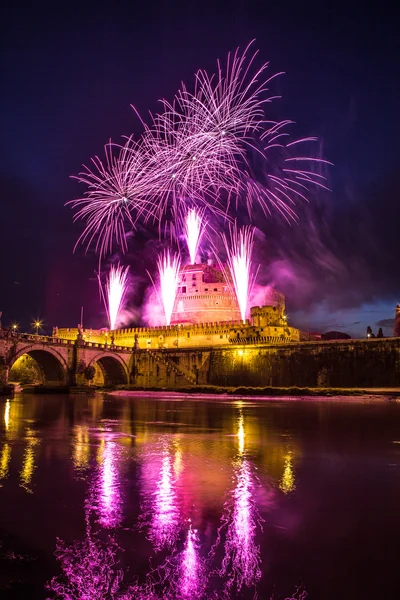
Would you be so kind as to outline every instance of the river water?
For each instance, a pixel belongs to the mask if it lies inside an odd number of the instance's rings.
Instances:
[[[139,599],[276,599],[291,597],[321,600],[400,599],[399,545],[400,541],[400,403],[396,398],[240,400],[127,397],[98,395],[21,395],[12,399],[0,398],[0,598]]]

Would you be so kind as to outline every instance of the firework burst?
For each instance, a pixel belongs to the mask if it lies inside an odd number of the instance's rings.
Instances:
[[[200,242],[205,229],[206,223],[204,216],[204,210],[198,210],[195,208],[189,208],[183,222],[184,234],[190,257],[190,264],[195,264],[197,254]]]
[[[96,251],[102,256],[113,251],[113,243],[117,243],[124,252],[127,248],[126,237],[126,229],[133,230],[138,219],[146,220],[153,216],[155,209],[152,193],[151,181],[149,177],[151,160],[148,154],[143,151],[143,147],[129,138],[124,146],[120,146],[111,142],[104,146],[105,156],[103,161],[98,157],[92,158],[92,168],[84,166],[85,170],[75,177],[78,181],[86,185],[88,189],[84,197],[69,202],[76,211],[74,220],[82,220],[86,222],[86,227],[75,245],[82,244],[88,249],[94,242]]]
[[[171,321],[171,317],[174,305],[178,285],[180,266],[180,259],[177,254],[171,255],[168,249],[158,257],[157,263],[160,281],[160,291],[165,315],[166,325],[169,326]]]
[[[93,244],[101,256],[111,251],[115,242],[126,251],[126,229],[134,230],[138,222],[155,222],[160,230],[178,214],[187,213],[190,205],[218,220],[234,218],[245,210],[253,220],[262,212],[266,216],[278,212],[289,222],[296,220],[296,203],[307,200],[311,188],[326,188],[326,179],[320,167],[326,162],[323,158],[308,156],[306,150],[298,152],[302,145],[315,142],[315,138],[291,139],[288,132],[291,121],[272,122],[266,115],[267,104],[278,98],[270,91],[271,83],[280,73],[269,75],[267,62],[256,67],[258,56],[250,43],[244,50],[229,54],[225,64],[218,60],[216,72],[210,75],[204,70],[197,71],[192,90],[183,84],[172,102],[161,100],[161,112],[151,117],[149,126],[142,122],[145,131],[137,142],[129,138],[123,146],[107,144],[105,162],[96,157],[91,168],[86,168],[77,179],[88,186],[85,196],[70,203],[77,211],[74,218],[85,221],[86,226],[78,241],[88,247]]]
[[[245,322],[247,310],[248,300],[252,285],[251,266],[251,260],[254,238],[254,229],[248,226],[238,230],[236,224],[230,228],[230,234],[229,239],[224,233],[222,237],[227,255],[227,262],[238,302],[242,320]]]
[[[105,294],[103,294],[103,299],[105,302],[110,330],[114,330],[118,321],[120,312],[123,306],[126,295],[128,283],[128,276],[129,266],[124,268],[118,264],[117,266],[111,266],[109,274],[107,278],[105,289]]]

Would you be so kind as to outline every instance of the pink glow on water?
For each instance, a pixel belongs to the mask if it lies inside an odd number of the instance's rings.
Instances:
[[[125,268],[118,264],[117,266],[112,265],[106,283],[106,305],[110,330],[114,330],[119,320],[119,314],[123,307],[126,295],[128,282],[127,278],[128,276],[129,266],[125,267]]]
[[[160,281],[160,289],[161,297],[164,309],[165,319],[166,326],[170,326],[171,318],[178,286],[180,266],[180,257],[176,254],[171,255],[168,249],[158,257],[157,263]]]
[[[151,537],[155,547],[159,549],[165,546],[172,547],[175,543],[178,532],[179,512],[177,504],[177,498],[172,458],[169,452],[165,451],[162,460],[161,470],[154,496],[154,500],[153,509],[154,513],[151,525]]]
[[[246,458],[245,449],[245,433],[243,416],[241,413],[238,423],[238,453],[234,465],[234,476],[235,486],[232,492],[230,500],[231,504],[226,519],[227,526],[225,548],[225,554],[220,572],[221,575],[227,577],[226,584],[228,592],[234,586],[239,592],[243,586],[250,587],[255,587],[261,578],[260,560],[260,549],[256,542],[257,525],[260,521],[254,498],[254,476],[251,462]]]
[[[222,235],[227,255],[227,262],[238,302],[242,320],[245,322],[247,312],[249,295],[252,287],[251,272],[251,257],[253,248],[254,236],[254,229],[251,227],[244,227],[238,231],[236,225],[230,228],[230,240],[224,234]]]
[[[120,476],[119,472],[120,460],[120,448],[116,442],[111,439],[104,439],[99,451],[99,476],[95,492],[94,502],[99,512],[99,521],[102,526],[108,528],[114,528],[118,526],[122,518],[122,504],[120,488]]]
[[[190,264],[195,264],[200,242],[205,228],[206,223],[204,219],[204,210],[199,210],[195,208],[189,208],[184,221],[184,233],[190,257]]]
[[[187,536],[184,550],[182,554],[181,572],[181,576],[179,584],[180,597],[184,599],[194,599],[201,596],[204,586],[204,575],[202,565],[198,555],[199,541],[197,531],[190,525]]]

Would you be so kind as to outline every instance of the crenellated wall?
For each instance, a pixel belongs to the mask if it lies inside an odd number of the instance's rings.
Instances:
[[[241,321],[224,323],[224,322],[149,328],[133,328],[121,329],[114,332],[84,329],[82,332],[84,341],[105,344],[114,344],[120,346],[135,347],[140,349],[175,348],[192,348],[208,346],[212,347],[241,342],[245,343],[257,340],[266,343],[286,343],[290,341],[296,341],[300,339],[298,330],[284,325],[271,326],[267,325],[262,327],[252,326],[248,321],[245,325]],[[79,329],[71,328],[69,329],[58,329],[57,337],[61,339],[76,340]]]

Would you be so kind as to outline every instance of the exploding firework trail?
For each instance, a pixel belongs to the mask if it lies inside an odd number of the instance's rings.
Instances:
[[[177,290],[180,267],[180,260],[179,255],[175,254],[171,255],[169,250],[165,250],[157,259],[157,264],[159,273],[161,297],[165,315],[166,325],[169,327]]]
[[[162,111],[151,118],[150,126],[143,123],[144,131],[138,142],[129,137],[123,146],[108,144],[104,163],[98,158],[93,159],[94,168],[88,168],[76,178],[89,187],[83,198],[71,202],[73,208],[78,208],[74,218],[86,220],[86,226],[78,241],[89,247],[94,242],[101,256],[111,251],[114,240],[126,251],[125,227],[135,228],[138,220],[158,222],[160,232],[164,221],[185,208],[188,200],[200,208],[206,208],[210,215],[219,218],[231,217],[244,205],[251,217],[258,206],[266,216],[277,210],[288,222],[296,219],[295,206],[298,201],[307,201],[307,194],[312,186],[325,187],[325,176],[315,168],[328,161],[315,157],[309,157],[306,152],[296,153],[297,147],[317,139],[311,137],[290,141],[287,129],[291,121],[276,122],[266,119],[265,106],[277,97],[269,92],[269,84],[278,74],[267,76],[268,62],[255,69],[257,52],[252,53],[250,43],[242,53],[229,54],[225,66],[218,62],[216,74],[211,75],[200,69],[195,75],[195,84],[192,92],[183,84],[172,103],[162,100]]]
[[[230,227],[230,235],[229,240],[224,233],[222,236],[227,255],[227,262],[238,302],[242,320],[245,322],[249,295],[251,291],[253,280],[251,272],[251,260],[254,238],[254,228],[250,226],[243,227],[242,229],[238,229],[236,225]]]
[[[120,312],[123,307],[128,285],[128,276],[129,266],[124,267],[119,264],[116,266],[112,265],[107,278],[104,293],[99,276],[99,282],[100,292],[104,302],[109,322],[110,330],[114,330],[118,321]]]
[[[67,203],[72,205],[73,209],[78,209],[73,220],[85,220],[86,227],[78,239],[75,248],[81,243],[88,248],[95,242],[95,250],[102,256],[112,252],[115,241],[125,253],[127,249],[126,234],[126,226],[134,229],[139,219],[146,221],[155,215],[156,206],[153,200],[151,182],[149,176],[154,165],[150,155],[144,151],[143,145],[136,142],[130,137],[123,146],[110,142],[104,146],[105,158],[102,162],[97,156],[92,159],[93,164],[91,168],[84,166],[85,171],[81,172],[75,179],[88,186],[88,190],[84,197]]]
[[[204,210],[198,210],[195,208],[189,208],[183,223],[184,234],[190,257],[190,264],[195,264],[196,257],[201,239],[205,229],[206,223],[204,216]]]

